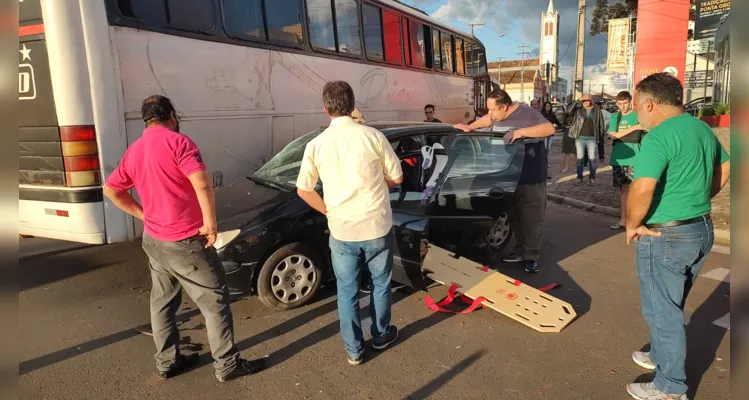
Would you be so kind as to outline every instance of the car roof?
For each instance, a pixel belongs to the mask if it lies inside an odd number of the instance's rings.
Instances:
[[[399,123],[387,126],[373,126],[381,131],[386,137],[390,138],[404,136],[426,134],[440,134],[438,133],[446,134],[460,132],[451,125],[442,123],[410,123]]]

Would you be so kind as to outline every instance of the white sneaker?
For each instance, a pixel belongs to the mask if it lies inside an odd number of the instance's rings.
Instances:
[[[626,387],[627,392],[634,398],[638,400],[688,400],[687,394],[678,395],[674,394],[670,395],[658,390],[652,381],[648,383],[636,383],[628,384]]]
[[[652,361],[649,357],[649,352],[635,351],[632,355],[633,361],[639,366],[646,369],[651,370],[656,370],[656,364],[652,362]]]

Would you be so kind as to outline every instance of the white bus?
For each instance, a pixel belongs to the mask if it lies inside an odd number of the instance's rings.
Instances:
[[[96,244],[126,241],[140,237],[142,226],[102,198],[102,184],[118,163],[129,144],[139,138],[145,125],[140,116],[141,100],[158,93],[172,99],[181,119],[181,130],[197,143],[217,187],[250,174],[293,139],[328,123],[321,106],[321,89],[327,80],[346,80],[354,88],[358,106],[367,120],[423,120],[424,105],[435,104],[437,117],[451,124],[471,118],[477,107],[482,107],[492,84],[487,72],[484,46],[469,34],[448,27],[419,10],[391,0],[27,0],[20,3],[19,59],[19,95],[20,107],[19,230],[21,234]]]

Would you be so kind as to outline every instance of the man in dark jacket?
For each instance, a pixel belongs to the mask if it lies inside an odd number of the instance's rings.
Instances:
[[[568,117],[572,122],[569,131],[569,136],[575,140],[577,161],[577,185],[583,184],[583,171],[584,159],[586,151],[589,159],[590,169],[590,183],[595,184],[596,162],[596,153],[598,145],[603,143],[606,132],[605,125],[606,122],[599,107],[596,106],[589,95],[584,95],[580,102],[573,105],[569,111]]]

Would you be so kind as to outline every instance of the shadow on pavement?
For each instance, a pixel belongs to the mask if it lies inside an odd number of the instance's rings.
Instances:
[[[499,272],[533,287],[538,288],[554,283],[561,285],[547,293],[572,305],[577,313],[577,318],[581,318],[590,310],[592,301],[590,296],[570,275],[561,265],[565,260],[577,254],[622,232],[609,229],[610,223],[598,215],[566,210],[560,206],[548,204],[543,229],[543,241],[539,262],[540,272],[535,274],[526,273],[522,263],[506,263],[501,261],[501,257],[495,257],[491,265]],[[600,265],[598,260],[592,259],[584,259],[585,267],[596,268]],[[514,241],[502,253],[509,253],[513,252]],[[575,216],[581,219],[579,224],[574,223]],[[626,246],[623,236],[621,246]]]
[[[90,246],[56,253],[37,256],[21,260],[19,264],[24,273],[20,275],[20,289],[23,291],[46,285],[117,264],[121,262],[124,255],[132,254],[136,249],[140,249],[139,242],[110,245],[109,251],[101,251],[102,246]]]
[[[141,334],[138,329],[143,325],[135,327],[83,343],[79,344],[29,360],[24,361],[19,364],[19,374],[21,375],[73,358],[107,346],[136,336]],[[177,321],[182,322],[187,321],[201,313],[197,308],[183,313],[177,316]],[[180,342],[184,345],[191,345],[189,337]]]
[[[730,308],[730,299],[724,295],[729,294],[729,283],[721,283],[690,317],[686,327],[687,343],[687,356],[686,369],[688,390],[686,395],[690,399],[694,399],[698,390],[703,377],[715,360],[720,345],[728,330],[712,323],[717,317],[727,314]],[[655,372],[648,372],[639,376],[634,382],[639,383],[652,382],[655,378]],[[650,351],[651,344],[646,344],[640,351]]]
[[[484,350],[480,350],[467,357],[452,368],[431,381],[419,389],[404,397],[404,400],[417,399],[425,399],[432,395],[440,388],[447,384],[464,370],[484,356],[485,352]]]
[[[294,330],[329,312],[337,310],[337,301],[331,301],[323,305],[291,319],[278,326],[237,343],[238,349],[247,349],[264,341],[269,339]],[[339,333],[339,322],[336,317],[336,320],[277,351],[273,352],[266,360],[267,369],[278,365],[289,359],[300,352],[310,348],[316,344],[332,337]],[[396,290],[392,296],[392,304],[394,305],[408,297],[411,294],[404,294]],[[360,316],[363,311],[368,315],[368,306],[360,307]],[[345,356],[345,352],[342,342],[340,345],[342,356]],[[365,328],[365,335],[368,333]]]
[[[724,282],[719,284],[712,293],[691,316],[689,323],[686,328],[687,338],[687,362],[686,369],[688,390],[687,394],[689,399],[694,399],[703,377],[715,360],[718,349],[728,330],[711,323],[718,318],[728,313],[730,309],[730,299],[726,296],[729,292],[729,284]]]

